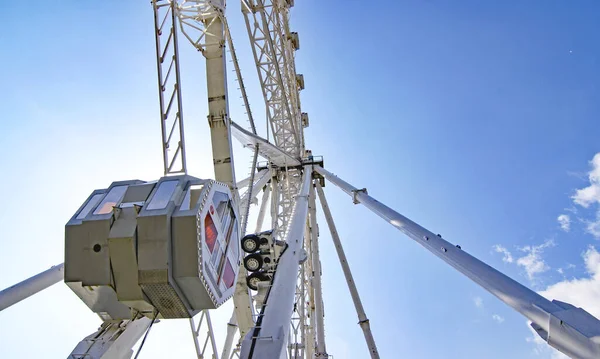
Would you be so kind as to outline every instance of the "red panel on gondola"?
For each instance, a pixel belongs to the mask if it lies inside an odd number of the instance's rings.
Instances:
[[[225,267],[223,271],[223,278],[222,276],[223,282],[227,288],[229,288],[233,286],[235,279],[235,273],[229,259],[227,259],[226,262]]]
[[[207,214],[205,218],[205,240],[208,247],[212,254],[217,239],[218,233],[216,227],[210,214],[207,213]]]

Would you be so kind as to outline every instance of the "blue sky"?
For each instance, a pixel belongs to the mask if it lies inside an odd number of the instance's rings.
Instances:
[[[519,281],[554,298],[564,298],[600,317],[598,289],[600,280],[599,240],[600,164],[598,137],[600,130],[600,42],[600,6],[594,1],[515,1],[495,2],[463,1],[393,1],[366,6],[364,2],[320,1],[297,1],[292,13],[292,28],[300,33],[301,48],[297,54],[297,70],[305,75],[306,89],[301,93],[303,110],[309,113],[311,125],[306,131],[307,147],[324,156],[326,167],[357,187],[367,187],[371,195]],[[3,85],[0,89],[3,176],[0,180],[0,224],[5,228],[0,259],[0,287],[6,287],[63,260],[63,226],[93,189],[107,187],[113,180],[158,178],[162,172],[151,6],[147,3],[34,1],[26,4],[7,2],[0,4],[0,18],[6,30],[0,40]],[[381,354],[385,358],[551,358],[557,355],[534,341],[524,319],[365,209],[352,204],[347,196],[329,184],[325,189]],[[96,329],[100,321],[61,283],[0,314],[0,342],[5,359],[24,356],[65,357],[80,340]],[[325,222],[320,220],[328,352],[338,358],[364,358],[368,355]],[[203,58],[187,44],[182,43],[184,102],[190,174],[204,178],[212,177]],[[185,321],[158,324],[151,332],[141,358],[193,355],[194,350]],[[255,117],[264,112],[239,4],[230,2],[228,15]],[[230,72],[231,116],[238,123],[246,123],[233,76]],[[238,177],[245,178],[251,158],[240,146],[235,147]],[[215,314],[216,331],[222,339],[230,307]],[[563,230],[557,218],[568,214],[569,230]]]

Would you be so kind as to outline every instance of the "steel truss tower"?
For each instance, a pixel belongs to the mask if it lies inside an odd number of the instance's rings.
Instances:
[[[371,358],[379,358],[379,353],[324,192],[322,187],[327,183],[337,186],[351,197],[353,203],[363,205],[439,258],[530,320],[533,328],[549,345],[574,358],[600,358],[600,322],[584,310],[556,300],[549,301],[470,255],[461,249],[369,196],[366,189],[356,188],[325,169],[323,160],[304,147],[304,129],[309,125],[308,116],[301,108],[300,93],[304,86],[304,76],[296,73],[295,55],[300,46],[298,34],[290,29],[289,16],[294,0],[241,0],[241,7],[265,107],[266,135],[262,136],[257,131],[227,20],[224,0],[152,0],[154,20],[164,175],[173,178],[187,173],[181,80],[183,76],[179,56],[180,40],[190,43],[205,58],[208,112],[207,116],[211,139],[215,179],[231,191],[234,205],[241,218],[241,236],[261,233],[269,207],[271,220],[271,240],[273,261],[266,278],[261,279],[253,291],[242,251],[233,298],[234,308],[222,348],[217,347],[209,309],[204,309],[188,319],[198,358],[247,359],[273,358],[306,359],[331,357],[326,344],[321,261],[319,247],[318,203],[327,222]],[[76,345],[69,358],[129,358],[136,342],[143,339],[156,322],[157,310],[154,316],[139,312],[126,319],[114,319],[106,313],[100,328]],[[65,269],[61,264],[0,292],[0,311],[61,280]],[[248,118],[249,129],[231,120],[229,112],[229,96],[226,73],[226,49],[230,56]],[[238,182],[235,177],[232,137],[254,152],[249,177]],[[262,191],[256,223],[249,223],[249,210]],[[78,295],[85,297],[90,289],[81,288]],[[268,162],[260,165],[259,156]]]

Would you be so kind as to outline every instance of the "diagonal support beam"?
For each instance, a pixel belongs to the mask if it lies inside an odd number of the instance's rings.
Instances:
[[[354,201],[362,204],[413,240],[464,275],[530,320],[534,329],[549,345],[573,358],[585,359],[600,358],[600,353],[600,321],[584,310],[573,305],[555,300],[550,301],[462,250],[460,246],[452,244],[368,195],[365,190],[360,190],[319,166],[315,166],[315,171],[353,197]]]
[[[247,359],[270,358],[278,359],[285,355],[294,303],[296,284],[300,263],[304,258],[303,242],[308,212],[309,189],[312,177],[312,166],[305,166],[300,191],[295,196],[293,213],[285,237],[287,246],[279,258],[276,271],[262,311],[257,320],[255,328],[248,333],[242,343],[241,358]]]
[[[285,152],[279,147],[270,143],[265,139],[246,130],[238,124],[232,121],[231,122],[231,128],[232,134],[243,146],[255,149],[258,145],[260,156],[268,160],[278,167],[295,166],[300,166],[301,162],[297,158],[293,157]]]
[[[324,306],[322,292],[322,284],[321,277],[322,273],[319,249],[319,234],[316,216],[316,208],[315,191],[314,186],[311,186],[309,201],[309,215],[310,237],[312,268],[312,280],[314,295],[314,302],[315,312],[314,319],[317,340],[316,347],[315,358],[328,358],[325,341],[324,324]]]
[[[54,266],[47,270],[31,277],[23,281],[1,291],[0,292],[0,311],[5,309],[49,287],[62,280],[64,275],[64,263]]]
[[[319,198],[331,235],[333,241],[339,258],[354,305],[356,309],[359,321],[358,323],[362,330],[372,359],[378,359],[380,358],[370,327],[369,320],[367,317],[355,283],[344,251],[330,210],[322,188],[318,182],[316,182],[316,187]]]

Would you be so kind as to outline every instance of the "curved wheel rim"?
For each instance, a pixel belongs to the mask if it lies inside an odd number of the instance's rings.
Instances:
[[[254,277],[249,280],[251,287],[258,288],[258,283],[260,282],[260,278]]]
[[[243,246],[244,244],[244,249],[251,252],[255,250],[256,250],[257,246],[256,242],[252,240],[245,240]]]
[[[253,270],[254,271],[258,269],[259,269],[259,263],[257,259],[253,258],[252,258],[248,260],[247,261],[247,266],[249,270]]]

